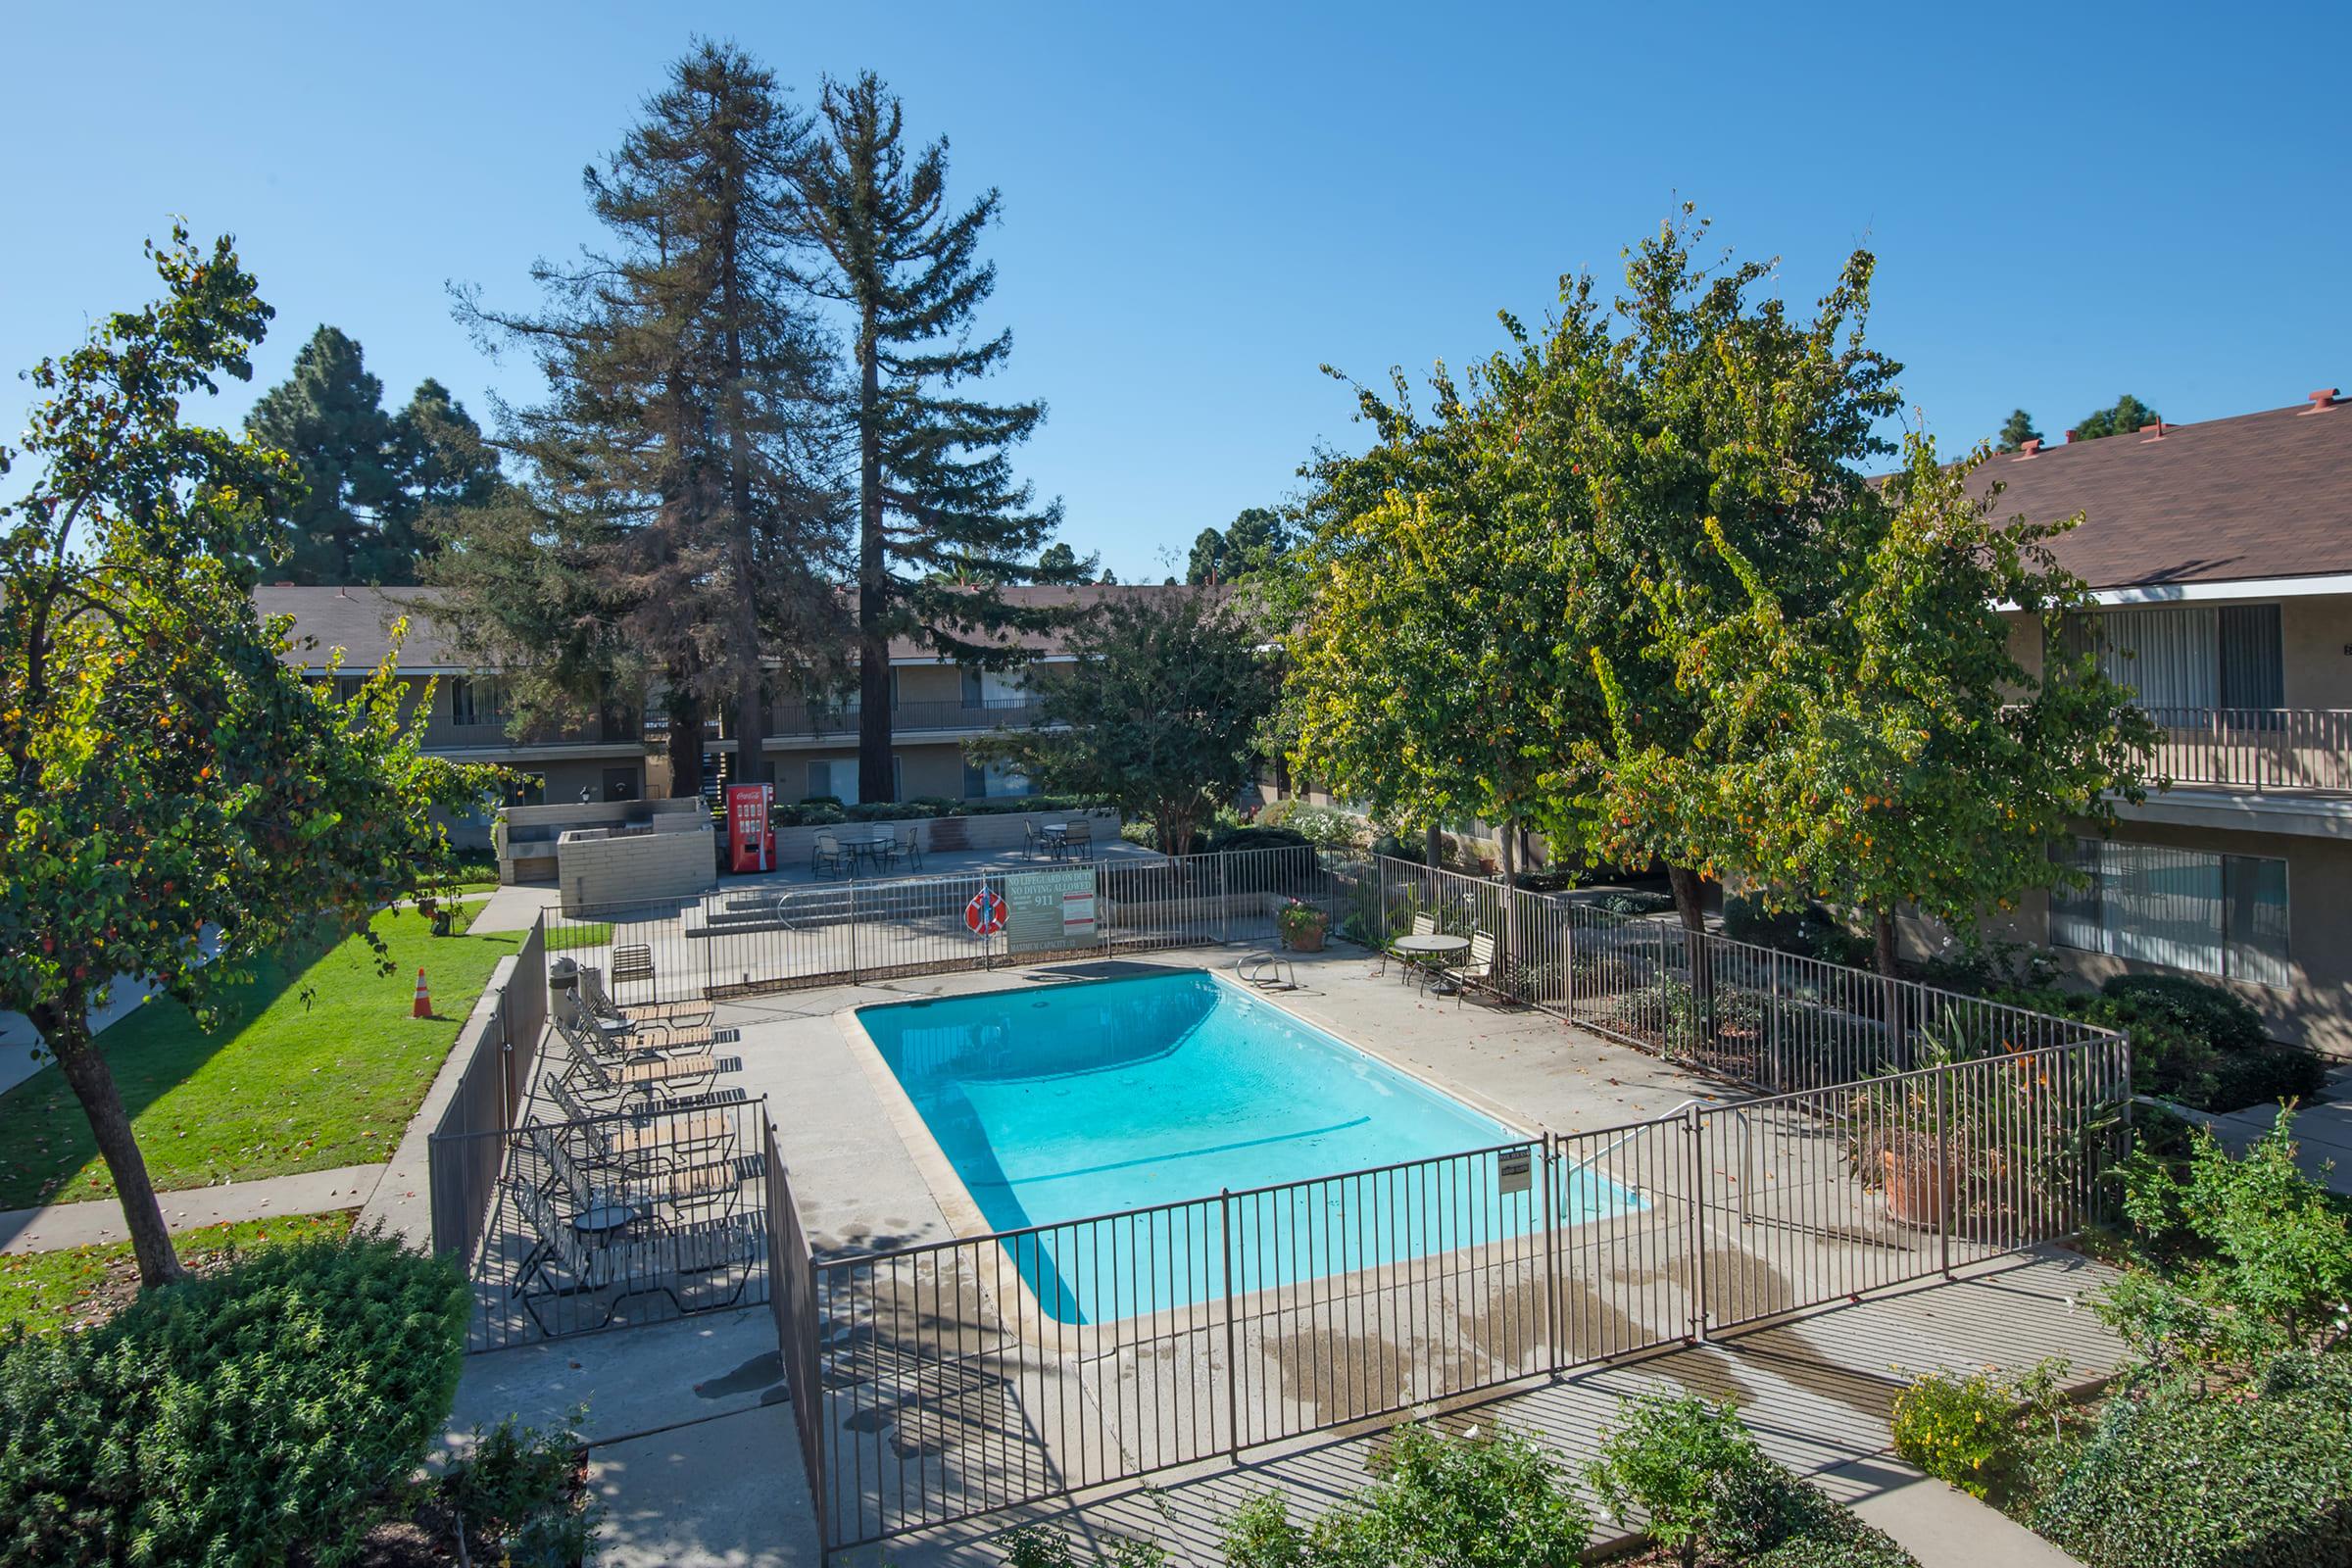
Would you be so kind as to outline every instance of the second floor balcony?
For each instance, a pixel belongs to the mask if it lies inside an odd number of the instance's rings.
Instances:
[[[1025,727],[1042,721],[1040,705],[1027,697],[977,701],[912,701],[899,703],[892,708],[893,735],[981,731],[1002,727]],[[834,705],[779,704],[770,710],[768,734],[780,738],[853,737],[858,732],[860,716],[858,709]]]
[[[2352,796],[2352,710],[2150,707],[2142,707],[2162,734],[2148,759],[2151,772],[2180,787]]]

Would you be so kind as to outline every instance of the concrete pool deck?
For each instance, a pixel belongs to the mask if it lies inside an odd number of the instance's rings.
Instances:
[[[1926,1563],[2030,1561],[2025,1544],[1987,1535],[2005,1521],[1972,1504],[1953,1510],[1943,1490],[1887,1457],[1891,1397],[1913,1373],[1934,1367],[2023,1366],[2063,1354],[2084,1381],[2106,1375],[2124,1352],[2083,1304],[2107,1271],[2054,1250],[1963,1265],[1957,1283],[1917,1283],[1828,1309],[1432,1407],[1446,1426],[1500,1423],[1539,1434],[1575,1468],[1626,1394],[1689,1389],[1735,1399],[1770,1452],[1894,1532]],[[757,1359],[775,1343],[764,1307],[469,1357],[460,1424],[514,1410],[543,1420],[586,1396],[596,1483],[612,1506],[610,1562],[814,1562],[813,1519],[781,1386]],[[741,1029],[733,1085],[766,1099],[803,1222],[819,1257],[843,1257],[969,1234],[976,1220],[934,1188],[897,1122],[872,1051],[836,1015],[868,1004],[1192,966],[1230,972],[1239,949],[1177,951],[1094,962],[925,976],[723,1002],[717,1022]],[[1738,1093],[1539,1013],[1419,995],[1358,950],[1299,958],[1300,989],[1269,999],[1351,1044],[1514,1123],[1571,1135],[1642,1122],[1685,1103],[1737,1102]],[[1049,1520],[1082,1537],[1151,1534],[1179,1564],[1217,1568],[1216,1521],[1250,1494],[1280,1486],[1310,1516],[1360,1485],[1379,1435],[1370,1421],[1178,1470],[841,1553],[836,1562],[980,1565],[1002,1561],[1002,1533],[1024,1521]],[[1105,1361],[1049,1394],[1101,1412],[1155,1386]],[[1121,1428],[1114,1414],[1098,1443],[1135,1451],[1152,1440],[1151,1421]]]

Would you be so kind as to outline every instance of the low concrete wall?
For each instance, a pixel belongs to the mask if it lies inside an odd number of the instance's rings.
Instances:
[[[616,834],[611,829],[593,828],[564,833],[558,845],[558,879],[564,912],[574,915],[604,906],[632,901],[683,898],[706,891],[716,883],[715,842],[707,819],[656,821],[651,830],[640,829]]]
[[[995,851],[1020,847],[1025,841],[1025,825],[1085,819],[1094,823],[1094,837],[1098,846],[1117,837],[1121,818],[1116,811],[1105,809],[1012,812],[913,819],[883,822],[783,827],[775,831],[777,860],[784,866],[808,864],[817,833],[859,834],[885,828],[903,839],[908,829],[914,830],[925,853],[960,853],[966,851]]]
[[[569,803],[502,808],[497,814],[491,837],[499,858],[501,883],[551,881],[558,879],[558,845],[566,832],[650,826],[662,830],[709,825],[708,808],[697,798],[613,802]]]

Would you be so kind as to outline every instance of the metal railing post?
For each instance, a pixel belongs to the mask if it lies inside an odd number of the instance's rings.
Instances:
[[[1219,1209],[1224,1262],[1224,1300],[1228,1432],[1229,1441],[1227,1450],[1229,1457],[1238,1456],[1242,1435],[1239,1419],[1239,1377],[1237,1312],[1238,1292],[1234,1264],[1232,1202],[1230,1189],[1221,1189]]]
[[[1554,1185],[1557,1178],[1554,1135],[1546,1129],[1542,1143],[1543,1219],[1545,1242],[1545,1336],[1547,1344],[1546,1367],[1555,1376],[1562,1368],[1562,1349],[1560,1253]]]
[[[1704,1121],[1700,1107],[1694,1102],[1685,1107],[1684,1118],[1691,1187],[1690,1195],[1692,1308],[1689,1316],[1691,1344],[1708,1343],[1708,1279],[1704,1213],[1705,1203],[1705,1173]]]
[[[1956,1173],[1950,1148],[1952,1081],[1958,1069],[1951,1065],[1939,1070],[1936,1114],[1936,1154],[1930,1165],[1938,1182],[1938,1221],[1941,1276],[1948,1281],[1952,1276],[1952,1235],[1956,1214],[1954,1193]]]

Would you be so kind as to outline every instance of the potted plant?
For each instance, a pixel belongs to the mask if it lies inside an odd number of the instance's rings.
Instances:
[[[1296,951],[1310,953],[1323,951],[1330,922],[1330,915],[1320,908],[1292,898],[1286,901],[1275,912],[1276,925],[1284,945]]]

